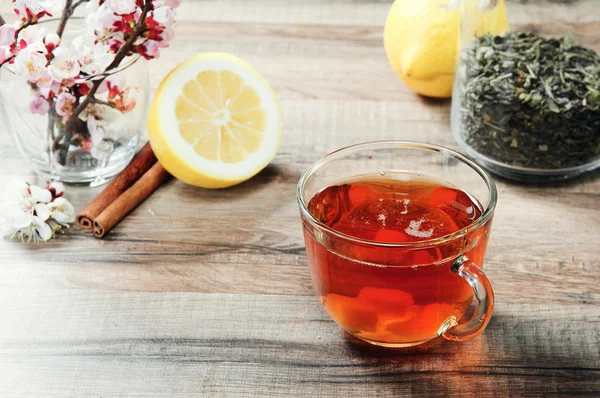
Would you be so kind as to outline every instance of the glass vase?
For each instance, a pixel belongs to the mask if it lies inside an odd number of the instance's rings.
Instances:
[[[14,65],[6,65],[0,68],[0,107],[3,123],[23,156],[38,174],[52,180],[70,183],[100,185],[123,170],[134,156],[143,132],[149,97],[149,79],[146,61],[138,56],[131,56],[124,59],[119,66],[100,76],[88,76],[90,87],[98,78],[104,82],[81,114],[72,121],[56,113],[58,108],[51,105],[49,110],[43,114],[32,109],[32,99],[39,89],[24,78],[14,73]],[[74,40],[84,32],[84,19],[73,18],[67,25],[61,42]],[[47,32],[55,31],[58,23],[55,19],[37,25]],[[115,86],[119,81],[119,92],[110,89]],[[83,101],[87,96],[82,96],[79,101]]]

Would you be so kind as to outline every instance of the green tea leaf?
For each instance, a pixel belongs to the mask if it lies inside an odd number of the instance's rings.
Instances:
[[[597,159],[600,146],[600,56],[594,51],[575,44],[570,37],[550,38],[525,32],[497,35],[487,34],[473,40],[461,53],[457,74],[459,80],[458,93],[460,104],[460,132],[467,144],[480,153],[507,164],[523,167],[546,169],[553,169],[578,166]]]

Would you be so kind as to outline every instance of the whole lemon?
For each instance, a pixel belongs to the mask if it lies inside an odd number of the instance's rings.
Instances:
[[[420,94],[432,97],[444,98],[451,97],[460,28],[459,7],[449,9],[445,8],[440,0],[396,0],[389,12],[384,31],[384,45],[389,62],[395,71],[407,85]],[[482,0],[461,0],[467,2],[462,9],[471,14],[477,33],[488,32],[498,34],[509,29],[505,4],[503,0],[499,0],[494,8],[483,12],[476,6]]]

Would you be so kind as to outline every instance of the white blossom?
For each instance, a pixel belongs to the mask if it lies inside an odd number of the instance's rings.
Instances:
[[[52,200],[52,195],[49,190],[34,186],[21,181],[16,180],[9,183],[6,196],[7,200],[16,205],[21,211],[26,212],[33,213],[36,203],[46,203]]]
[[[46,219],[50,218],[54,220],[58,223],[65,226],[75,221],[75,211],[73,205],[67,200],[61,197],[60,197],[49,203],[45,204],[39,207],[43,207],[42,214],[47,215]]]
[[[19,41],[24,40],[28,46],[34,43],[39,43],[43,45],[43,41],[46,36],[46,32],[43,26],[37,24],[35,25],[29,26],[21,30],[18,36]]]
[[[19,75],[26,77],[30,82],[35,83],[37,82],[39,78],[45,74],[47,62],[45,46],[40,42],[36,42],[28,45],[25,49],[21,50],[15,58],[14,64],[15,72]]]
[[[55,236],[56,232],[74,222],[75,211],[70,202],[64,198],[58,196],[62,195],[62,184],[49,184],[46,189],[31,185],[21,181],[15,180],[8,184],[4,194],[0,198],[0,219],[1,235],[29,242],[40,242],[48,240]]]
[[[65,3],[65,0],[40,0],[42,1],[38,1],[39,6],[49,13],[50,14],[55,17],[59,17]]]
[[[6,229],[7,235],[10,234],[11,238],[17,238],[25,242],[43,242],[52,238],[54,234],[51,226],[39,217],[29,214],[24,213],[19,218],[14,220],[12,224]]]
[[[56,48],[53,52],[54,57],[48,69],[53,79],[59,82],[68,79],[74,78],[80,74],[80,66],[77,52],[73,45],[63,45]]]
[[[100,0],[91,0],[87,2],[85,6],[85,11],[86,15],[90,16],[95,13],[96,13],[100,6]]]
[[[81,72],[91,75],[103,73],[115,57],[110,53],[108,44],[101,42],[95,43],[96,37],[88,32],[84,35],[77,38],[74,42],[75,49],[78,54]]]
[[[121,136],[124,129],[125,121],[124,115],[119,111],[109,106],[101,104],[90,104],[80,116],[82,120],[87,122],[93,139],[94,133],[101,133],[103,139],[118,140]]]
[[[92,0],[86,7],[87,16],[86,23],[87,29],[86,36],[92,36],[96,42],[108,45],[111,40],[117,36],[122,39],[122,32],[114,32],[114,23],[122,18],[108,8],[107,4],[98,5],[97,1]]]
[[[119,111],[109,106],[98,104],[93,104],[88,106],[84,112],[83,111],[79,118],[86,122],[89,131],[93,146],[90,152],[93,157],[98,159],[102,159],[109,155],[114,149],[114,143],[126,134],[124,115]]]
[[[38,92],[34,92],[31,100],[29,105],[29,109],[31,113],[43,115],[47,114],[50,108],[50,105],[46,99]]]
[[[120,15],[124,15],[133,13],[136,9],[136,0],[108,0],[104,3],[106,3],[107,7],[116,14]]]

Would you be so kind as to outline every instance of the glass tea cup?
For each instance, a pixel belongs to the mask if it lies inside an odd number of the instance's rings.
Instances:
[[[371,344],[389,347],[407,347],[424,343],[439,336],[456,341],[468,340],[480,334],[489,322],[493,308],[493,292],[490,282],[481,270],[497,198],[495,184],[484,170],[456,151],[430,144],[396,141],[383,141],[360,144],[341,149],[328,155],[310,167],[299,180],[297,192],[310,270],[316,292],[331,318],[346,332]],[[410,242],[390,243],[360,238],[335,230],[318,219],[309,211],[311,199],[328,187],[363,178],[377,178],[377,176],[390,180],[424,179],[441,183],[459,190],[480,206],[480,215],[463,228],[444,236]],[[467,310],[475,303],[472,315]]]

